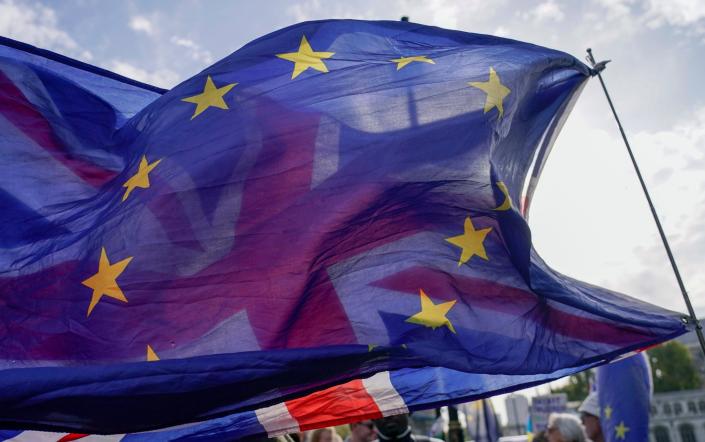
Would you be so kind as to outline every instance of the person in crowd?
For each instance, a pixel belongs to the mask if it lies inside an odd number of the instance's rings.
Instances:
[[[378,419],[373,421],[375,426],[379,442],[443,442],[438,439],[419,435],[414,435],[409,424],[409,416],[406,414],[399,414]]]
[[[377,436],[374,424],[371,420],[366,420],[359,422],[350,424],[350,433],[344,442],[371,442],[375,440]]]
[[[306,442],[305,437],[305,433],[303,432],[296,432],[298,433],[294,433],[287,435],[292,441],[293,442]]]
[[[554,413],[549,416],[547,433],[549,442],[586,442],[586,438],[584,430],[578,418],[570,414],[564,413]]]
[[[548,438],[546,434],[546,433],[545,429],[544,431],[540,431],[534,435],[532,439],[530,440],[533,442],[548,442]]]
[[[578,409],[581,415],[581,419],[584,426],[587,438],[594,442],[603,442],[605,441],[601,426],[600,417],[600,410],[597,392],[591,392]]]
[[[342,438],[337,434],[334,428],[331,427],[327,428],[323,428],[314,430],[311,434],[309,441],[312,442],[342,442]]]

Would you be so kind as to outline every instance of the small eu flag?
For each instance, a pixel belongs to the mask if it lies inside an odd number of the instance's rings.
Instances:
[[[639,441],[649,440],[649,423],[650,403],[653,390],[650,367],[645,352],[600,367],[597,371],[597,390],[601,412],[600,421],[606,442]]]
[[[6,39],[0,40],[0,411],[0,425],[10,428],[110,433],[135,432],[254,412],[338,385],[387,373],[391,380],[411,369],[435,386],[438,370],[447,370],[453,380],[434,389],[408,390],[410,404],[429,406],[474,399],[556,378],[685,333],[681,315],[563,276],[547,266],[532,247],[525,211],[549,150],[591,72],[571,55],[518,41],[400,22],[326,20],[298,24],[259,38],[167,92],[61,56]],[[387,414],[406,409],[394,401],[376,405]]]

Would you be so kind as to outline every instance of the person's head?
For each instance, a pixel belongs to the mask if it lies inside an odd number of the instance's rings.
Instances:
[[[370,442],[376,439],[377,434],[375,429],[374,424],[371,420],[367,420],[363,421],[350,424],[350,442]]]
[[[548,428],[547,433],[549,442],[585,442],[586,439],[584,431],[578,418],[569,414],[554,413],[549,416]]]
[[[374,420],[375,427],[381,439],[395,439],[403,437],[409,433],[410,431],[408,415],[404,414],[397,415],[389,416],[383,418]]]
[[[546,431],[540,431],[534,435],[532,441],[535,442],[548,442],[548,437],[547,439]]]
[[[310,442],[337,442],[341,440],[340,435],[339,437],[333,428],[320,428],[322,429],[317,429],[313,431],[311,435]]]
[[[585,428],[586,437],[595,442],[599,442],[604,440],[604,436],[602,432],[600,420],[600,410],[597,392],[591,392],[580,406],[578,410],[581,414],[581,421]]]

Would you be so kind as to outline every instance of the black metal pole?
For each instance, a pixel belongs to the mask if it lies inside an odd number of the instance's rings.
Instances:
[[[449,442],[463,442],[464,440],[463,430],[459,421],[457,408],[453,405],[448,405],[449,421],[449,426],[447,440]]]
[[[586,49],[588,54],[587,58],[593,68],[593,75],[597,76],[600,82],[619,129],[629,155],[656,224],[661,238],[685,302],[691,319],[695,325],[698,338],[703,355],[705,355],[705,338],[703,335],[702,327],[696,316],[673,255],[668,241],[653,203],[623,128],[601,74],[609,60],[596,63],[590,48]]]

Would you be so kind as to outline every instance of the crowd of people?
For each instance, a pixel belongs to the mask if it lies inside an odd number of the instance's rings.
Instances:
[[[402,414],[374,420],[366,420],[350,424],[348,436],[343,440],[333,427],[323,428],[279,438],[279,442],[371,442],[375,441],[384,442],[442,442],[441,440],[421,435],[413,434],[408,415]],[[579,409],[580,418],[568,413],[554,413],[550,415],[547,428],[534,435],[533,442],[605,442],[600,422],[600,410],[596,393],[591,393],[581,405]]]
[[[600,411],[597,394],[592,392],[579,407],[580,418],[568,413],[555,413],[550,415],[547,430],[540,432],[534,436],[533,442],[604,442],[605,439],[602,430],[600,420]]]
[[[366,420],[350,424],[349,433],[344,441],[333,427],[317,429],[307,432],[298,433],[274,439],[278,442],[371,442],[375,441],[384,442],[443,442],[441,440],[413,433],[407,413],[373,420]]]

